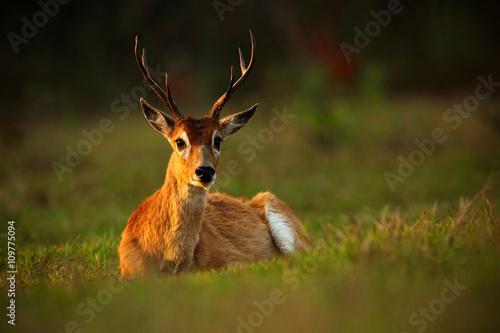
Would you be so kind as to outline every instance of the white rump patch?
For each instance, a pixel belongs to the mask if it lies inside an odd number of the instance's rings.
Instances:
[[[284,253],[291,253],[295,251],[294,234],[292,229],[286,220],[284,216],[276,212],[269,208],[269,204],[266,207],[266,217],[269,223],[271,234],[276,244],[280,250]]]

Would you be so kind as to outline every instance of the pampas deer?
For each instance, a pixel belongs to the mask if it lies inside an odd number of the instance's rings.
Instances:
[[[132,214],[123,233],[119,249],[121,272],[125,277],[154,274],[177,273],[194,269],[220,269],[232,262],[268,259],[275,255],[290,253],[305,246],[307,237],[300,222],[287,205],[268,192],[259,193],[252,199],[247,201],[208,191],[215,180],[222,141],[245,126],[254,114],[258,105],[219,120],[221,109],[249,75],[255,62],[255,40],[250,30],[252,47],[250,63],[246,67],[241,50],[239,51],[242,76],[234,83],[232,66],[229,87],[213,106],[209,114],[199,119],[184,116],[173,101],[168,84],[167,74],[165,91],[150,77],[144,49],[141,60],[138,53],[138,41],[136,36],[135,55],[144,78],[171,111],[173,118],[147,104],[145,100],[139,100],[144,114],[153,128],[165,136],[174,150],[169,161],[163,186],[139,206]]]

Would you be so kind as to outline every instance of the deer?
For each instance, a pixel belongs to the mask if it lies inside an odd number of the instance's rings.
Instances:
[[[179,274],[193,270],[220,270],[229,265],[260,260],[268,260],[274,257],[290,254],[307,246],[308,238],[305,228],[289,207],[270,192],[261,192],[249,200],[234,198],[222,193],[208,191],[215,182],[222,142],[245,126],[255,113],[258,103],[248,109],[220,119],[221,110],[232,95],[248,77],[254,65],[256,45],[253,33],[249,30],[251,42],[251,59],[246,67],[242,51],[238,48],[242,75],[235,83],[232,66],[229,86],[223,95],[215,102],[209,114],[197,119],[183,115],[172,98],[167,72],[165,76],[165,91],[149,74],[145,48],[139,58],[137,35],[135,41],[135,57],[146,82],[170,110],[172,117],[150,105],[141,97],[140,103],[144,116],[151,126],[165,137],[173,149],[166,171],[165,181],[162,187],[138,206],[129,218],[125,229],[121,235],[119,253],[121,274],[126,278],[138,276]]]

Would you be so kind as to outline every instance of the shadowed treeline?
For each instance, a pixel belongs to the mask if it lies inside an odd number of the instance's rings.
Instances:
[[[343,94],[346,89],[364,89],[366,85],[381,85],[381,89],[444,91],[465,85],[479,73],[499,71],[500,44],[496,40],[496,33],[499,29],[498,3],[490,1],[329,1],[212,1],[199,2],[145,1],[70,1],[42,0],[38,2],[14,2],[3,14],[4,48],[1,55],[1,78],[4,95],[14,97],[6,100],[7,105],[22,109],[25,114],[36,115],[43,110],[44,115],[58,117],[65,112],[89,113],[98,105],[108,106],[113,99],[141,81],[132,53],[135,34],[140,36],[141,45],[148,49],[151,63],[172,74],[172,88],[180,102],[206,103],[216,98],[225,88],[229,74],[229,66],[237,64],[236,47],[249,48],[247,29],[253,29],[258,45],[258,64],[253,82],[245,89],[278,94],[293,95],[298,90],[311,89],[310,82],[318,79],[314,73],[319,70],[325,76],[319,78],[327,94]],[[346,51],[340,47],[343,42],[359,50],[346,57]],[[389,18],[380,13],[392,6],[397,9]],[[357,31],[368,33],[364,38]],[[370,26],[370,21],[379,22]]]

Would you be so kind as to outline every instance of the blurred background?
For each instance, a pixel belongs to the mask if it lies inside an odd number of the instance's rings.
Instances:
[[[170,149],[144,121],[137,103],[139,96],[167,112],[154,94],[141,88],[143,80],[133,54],[135,35],[148,52],[148,61],[152,69],[170,73],[172,91],[176,102],[185,113],[198,117],[206,113],[227,87],[230,66],[238,67],[237,47],[241,47],[248,62],[250,53],[249,28],[257,40],[257,58],[254,71],[225,108],[225,115],[261,103],[251,129],[226,143],[220,170],[234,158],[244,171],[219,190],[249,197],[260,189],[270,189],[282,196],[306,218],[320,214],[333,215],[356,211],[366,206],[378,209],[386,204],[400,205],[450,200],[474,193],[499,165],[500,120],[498,91],[493,92],[455,131],[442,118],[446,111],[475,93],[479,75],[500,82],[499,3],[494,1],[283,1],[133,1],[71,1],[65,4],[48,0],[39,2],[14,2],[2,15],[1,24],[4,36],[1,55],[2,115],[0,148],[5,162],[1,169],[2,201],[7,216],[26,216],[26,207],[38,208],[50,215],[55,210],[74,221],[76,208],[84,202],[81,215],[105,202],[116,201],[115,211],[124,211],[123,216],[111,218],[120,229],[127,216],[140,201],[161,185]],[[417,147],[413,141],[430,138],[433,128],[443,128],[447,138],[411,175],[391,188],[385,177],[386,172],[398,173],[399,155],[406,159]],[[284,110],[295,116],[290,125],[251,161],[238,148],[243,140],[269,125],[273,109]],[[111,119],[113,129],[79,164],[61,178],[55,174],[54,161],[64,164],[69,148],[76,149],[85,137],[81,131],[98,129],[103,118]],[[356,47],[356,35],[390,6],[398,9],[388,23],[371,33],[368,42],[347,57],[341,45]],[[65,227],[72,236],[78,234],[78,224]]]
[[[43,0],[6,3],[0,21],[3,37],[0,55],[1,110],[0,135],[0,221],[16,220],[17,262],[18,330],[25,331],[127,331],[236,331],[239,319],[255,313],[254,301],[266,300],[274,289],[285,290],[287,299],[266,322],[261,331],[415,332],[408,322],[410,315],[441,296],[445,279],[470,286],[425,332],[497,332],[498,286],[498,185],[472,210],[465,198],[474,196],[500,167],[500,85],[500,2],[487,0],[318,1],[252,0],[170,1],[148,0],[69,1]],[[254,117],[247,127],[224,142],[216,184],[210,189],[248,198],[267,189],[287,203],[302,221],[318,245],[327,240],[327,256],[311,271],[306,267],[317,258],[316,248],[300,256],[216,272],[197,273],[163,280],[133,281],[90,323],[81,311],[90,298],[109,293],[108,282],[120,277],[117,248],[128,218],[138,205],[163,184],[171,147],[145,120],[137,103],[140,97],[168,113],[156,95],[146,88],[134,56],[134,40],[137,35],[153,72],[168,72],[173,98],[184,113],[198,118],[207,113],[228,85],[231,65],[238,77],[238,46],[249,61],[251,28],[257,43],[256,64],[250,76],[224,107],[223,116],[260,104]],[[7,304],[5,297],[6,245],[0,246],[0,303]],[[300,273],[302,286],[294,293],[283,279],[290,272]],[[472,112],[454,112],[467,101]],[[0,225],[0,239],[6,234],[6,223]],[[485,97],[480,102],[475,96],[478,91]]]
[[[152,0],[140,1],[70,1],[66,4],[46,0],[48,9],[57,4],[54,14],[45,21],[39,11],[51,12],[36,2],[17,2],[4,12],[1,24],[4,37],[1,76],[3,90],[5,110],[15,105],[17,116],[21,111],[29,118],[43,110],[44,117],[56,119],[73,113],[86,116],[90,111],[100,113],[117,96],[138,84],[141,78],[133,56],[134,37],[139,34],[141,45],[148,50],[151,65],[159,64],[162,71],[172,72],[172,88],[180,105],[199,103],[207,106],[222,93],[227,84],[230,65],[237,65],[237,46],[242,47],[248,57],[249,49],[248,29],[252,29],[258,42],[258,68],[240,96],[252,94],[273,102],[278,98],[286,101],[306,94],[320,113],[337,97],[367,98],[370,94],[413,92],[445,94],[474,85],[475,76],[498,72],[500,51],[498,36],[500,5],[494,1],[398,1],[400,9],[360,53],[352,55],[352,61],[348,64],[339,46],[343,41],[354,46],[355,26],[364,31],[367,23],[374,20],[371,11],[387,10],[388,1],[268,1],[227,1],[181,2]],[[36,34],[14,49],[7,33],[13,33],[22,37],[23,17],[32,23],[39,22]]]

